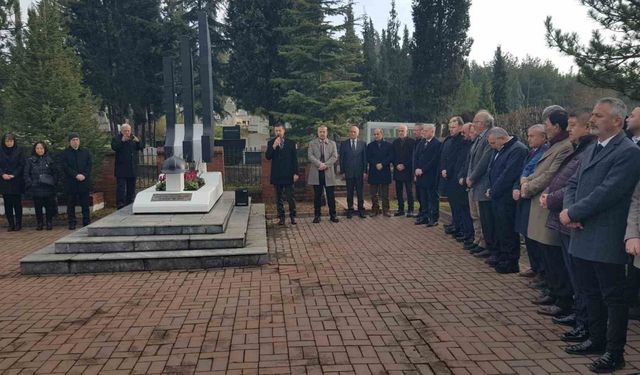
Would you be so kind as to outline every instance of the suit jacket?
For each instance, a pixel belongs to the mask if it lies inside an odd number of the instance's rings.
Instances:
[[[397,181],[412,181],[413,179],[412,167],[413,163],[413,154],[415,143],[414,139],[406,137],[404,140],[398,138],[394,140],[392,145],[393,147],[393,179]],[[399,164],[403,164],[405,168],[401,172],[396,168]]]
[[[441,181],[441,185],[445,196],[451,201],[455,202],[463,200],[468,200],[468,196],[466,192],[465,187],[460,185],[458,181],[459,170],[463,164],[463,160],[468,151],[463,135],[461,133],[453,137],[449,136],[442,144],[440,161],[439,174],[441,177],[443,169],[447,171],[447,178],[439,177]]]
[[[514,136],[511,140],[506,143],[502,149],[493,153],[488,171],[490,182],[490,190],[491,200],[496,201],[509,200],[514,203],[512,196],[512,188],[515,180],[520,177],[522,165],[527,156],[527,147],[523,144]]]
[[[427,144],[426,139],[416,149],[416,164],[414,165],[414,169],[422,169],[423,174],[416,178],[416,186],[423,188],[436,188],[438,183],[438,178],[440,161],[441,143],[435,136]]]
[[[89,151],[83,148],[75,150],[69,147],[61,153],[61,167],[65,176],[65,187],[68,193],[83,193],[90,192],[91,188],[92,157]],[[79,173],[86,177],[82,182],[78,181],[76,177]]]
[[[366,148],[366,142],[360,140],[356,140],[356,148],[354,151],[351,146],[351,139],[347,139],[341,143],[339,153],[339,159],[341,172],[343,172],[346,179],[361,178],[365,172],[367,167]]]
[[[266,159],[271,161],[271,166],[270,183],[273,185],[290,185],[294,183],[293,176],[298,173],[298,160],[295,142],[285,138],[284,140],[284,144],[274,150],[273,145],[276,139],[275,137],[268,141],[267,148],[265,155]]]
[[[391,184],[391,172],[390,165],[393,160],[393,148],[391,143],[383,140],[379,142],[375,141],[370,143],[367,145],[368,173],[368,183],[372,185],[387,184]],[[379,162],[383,167],[380,171],[375,167]]]
[[[564,207],[568,209],[570,220],[582,223],[583,230],[572,230],[569,252],[576,257],[587,260],[615,264],[626,264],[629,258],[625,251],[624,241],[630,204],[634,189],[640,177],[640,149],[620,131],[597,155],[593,156],[597,142],[585,150],[585,157],[578,170],[569,180],[564,199]]]
[[[546,226],[549,210],[540,206],[539,202],[539,198],[550,183],[553,176],[557,171],[563,162],[573,151],[573,146],[567,137],[553,143],[540,159],[537,164],[533,174],[527,177],[528,185],[527,195],[523,197],[531,199],[527,236],[534,240],[547,245],[556,246],[561,246],[561,240],[559,232],[550,229]],[[561,137],[568,136],[567,134]]]
[[[316,138],[309,143],[308,151],[309,167],[308,178],[307,180],[309,185],[319,185],[319,172],[318,168],[321,162],[321,142],[319,138]],[[336,143],[332,140],[326,139],[325,142],[326,142],[324,151],[325,159],[324,163],[328,168],[324,170],[325,178],[325,186],[335,186],[335,175],[334,166],[338,159],[338,155]]]
[[[473,186],[471,190],[473,200],[478,201],[486,201],[491,200],[484,195],[490,187],[489,177],[487,172],[493,151],[489,145],[486,133],[486,131],[474,140],[469,153],[469,160],[467,173],[467,177],[472,179]]]

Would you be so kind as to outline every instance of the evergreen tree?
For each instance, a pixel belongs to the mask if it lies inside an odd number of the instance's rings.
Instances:
[[[479,106],[480,89],[472,82],[470,70],[467,66],[464,71],[460,84],[457,90],[451,106],[451,113],[458,115],[471,114],[478,110]]]
[[[586,84],[597,87],[610,88],[618,91],[633,99],[640,100],[640,62],[638,58],[640,54],[640,5],[637,0],[580,0],[583,5],[590,7],[589,16],[617,36],[606,40],[598,30],[594,32],[591,39],[587,45],[580,45],[576,33],[564,33],[553,26],[551,17],[547,18],[546,23],[548,44],[566,54],[573,57],[580,70],[579,79]]]
[[[272,80],[276,72],[281,72],[284,67],[284,60],[278,53],[278,49],[284,40],[281,31],[283,10],[288,8],[289,0],[275,0],[266,2],[262,0],[239,0],[230,2],[227,12],[226,36],[230,39],[230,53],[228,69],[227,85],[230,93],[240,106],[252,112],[268,114],[275,106],[279,93]]]
[[[478,105],[479,109],[484,109],[492,113],[496,113],[495,104],[493,98],[491,84],[489,77],[485,77],[481,82]]]
[[[508,91],[507,100],[507,106],[510,111],[516,111],[523,108],[525,99],[521,84],[519,79],[514,71],[508,81],[507,93]]]
[[[365,17],[362,34],[363,38],[363,63],[360,70],[363,82],[365,88],[371,91],[375,96],[377,93],[378,70],[379,72],[378,63],[379,65],[378,53],[380,46],[379,37],[371,19]],[[376,102],[378,98],[374,98],[374,102]]]
[[[472,42],[467,36],[467,31],[469,27],[469,0],[414,0],[413,5],[414,34],[412,55],[413,67],[412,79],[415,108],[414,118],[421,121],[430,120],[436,120],[448,110],[448,106],[451,96],[455,94],[465,66],[465,59],[469,53]]]
[[[82,85],[83,78],[78,57],[73,49],[65,44],[69,37],[63,23],[59,2],[55,0],[41,0],[35,7],[29,10],[28,23],[24,50],[16,56],[14,73],[7,89],[7,113],[9,129],[16,132],[25,145],[40,140],[47,140],[58,150],[68,147],[67,135],[72,131],[78,132],[82,139],[82,144],[93,153],[96,167],[93,173],[99,173],[102,158],[107,142],[105,134],[99,130],[93,116],[97,111],[96,102],[89,90]]]
[[[502,53],[501,47],[498,46],[495,53],[492,65],[492,78],[493,100],[497,113],[507,113],[509,109],[507,105],[507,83],[508,85],[505,58]]]

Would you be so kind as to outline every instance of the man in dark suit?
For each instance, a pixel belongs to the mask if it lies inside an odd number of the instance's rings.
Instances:
[[[456,116],[450,119],[448,124],[449,134],[442,144],[442,148],[440,162],[440,179],[443,192],[449,203],[452,215],[452,224],[445,226],[445,233],[453,235],[459,242],[468,241],[472,233],[467,228],[464,228],[462,215],[461,211],[463,202],[468,200],[465,188],[458,183],[458,169],[462,165],[459,161],[463,156],[464,151],[463,149],[464,137],[462,133],[463,123],[462,117]]]
[[[416,220],[416,224],[425,224],[429,227],[437,226],[439,218],[439,195],[437,190],[439,170],[441,145],[440,141],[435,136],[435,126],[432,124],[426,124],[423,128],[423,134],[424,140],[421,144],[421,146],[416,148],[416,163],[414,166],[414,173],[416,177],[416,184],[422,211]]]
[[[80,203],[83,219],[83,226],[90,225],[90,211],[89,204],[91,185],[92,157],[89,151],[80,147],[79,133],[73,132],[69,134],[69,147],[62,152],[61,159],[61,164],[65,177],[65,187],[67,194],[67,207],[68,225],[70,230],[75,230],[76,226],[75,206]]]
[[[383,139],[383,130],[378,128],[374,130],[374,137],[375,141],[368,144],[366,152],[368,163],[368,182],[370,186],[370,192],[372,203],[372,211],[371,216],[377,216],[380,212],[379,199],[382,199],[382,212],[385,217],[389,217],[389,205],[388,188],[391,181],[391,174],[390,165],[393,159],[393,149],[391,144]]]
[[[267,142],[266,159],[272,161],[271,168],[270,182],[276,191],[277,203],[277,209],[279,220],[279,225],[285,225],[284,199],[287,198],[290,214],[291,224],[296,225],[296,205],[293,185],[298,179],[298,162],[295,142],[285,139],[285,129],[283,123],[277,123],[274,128],[275,137]]]
[[[479,247],[482,238],[479,223],[479,215],[477,207],[472,207],[470,203],[477,203],[470,199],[471,195],[466,186],[466,176],[468,169],[469,153],[475,137],[472,123],[465,123],[462,127],[463,142],[461,144],[460,153],[456,167],[455,165],[457,183],[464,194],[460,203],[460,214],[462,231],[468,239],[463,242],[463,249],[470,251]]]
[[[111,147],[115,154],[115,165],[114,172],[117,184],[116,196],[117,210],[134,202],[136,191],[136,180],[138,161],[138,151],[144,150],[144,145],[137,136],[133,135],[131,127],[127,122],[121,126],[120,133],[114,137],[111,142]]]
[[[598,129],[598,142],[584,150],[585,157],[576,173],[569,180],[564,198],[564,208],[559,217],[562,224],[572,228],[569,251],[575,261],[573,265],[576,279],[586,299],[589,323],[589,339],[579,344],[569,346],[564,350],[571,354],[603,354],[588,367],[595,372],[609,372],[625,367],[624,354],[628,321],[628,302],[625,297],[625,267],[628,262],[624,241],[628,212],[633,191],[640,177],[640,148],[627,138],[622,129],[627,110],[625,104],[617,98],[605,98],[596,102],[590,120]]]
[[[494,151],[488,170],[490,182],[490,187],[486,194],[491,200],[493,206],[496,232],[497,253],[494,262],[489,264],[495,267],[496,272],[504,274],[519,272],[520,242],[519,236],[514,227],[516,210],[516,202],[513,198],[512,193],[513,184],[517,181],[520,176],[522,165],[527,155],[527,147],[514,137],[509,135],[503,128],[495,127],[487,132],[488,143]]]
[[[342,142],[339,151],[339,157],[340,167],[346,181],[347,191],[347,204],[348,208],[347,215],[348,220],[352,218],[354,210],[353,196],[355,191],[357,195],[357,201],[358,211],[360,218],[365,218],[364,208],[363,187],[363,179],[366,175],[367,162],[366,153],[366,145],[364,141],[358,140],[359,130],[358,126],[351,126],[349,133],[349,139]]]
[[[424,141],[423,135],[422,133],[424,124],[418,123],[414,125],[413,131],[414,141],[414,146],[412,156],[412,176],[414,191],[414,196],[420,206],[418,210],[418,215],[412,214],[406,215],[409,217],[413,217],[420,216],[424,209],[421,204],[419,195],[419,191],[417,185],[417,181],[414,172],[415,172],[415,168],[417,156],[418,151],[422,145]]]
[[[398,138],[393,141],[393,176],[396,186],[396,194],[398,202],[398,210],[393,216],[402,216],[405,214],[404,207],[404,201],[403,190],[406,190],[407,204],[407,212],[408,216],[413,216],[414,209],[413,184],[412,161],[415,140],[407,137],[408,130],[406,125],[402,125],[397,128]]]

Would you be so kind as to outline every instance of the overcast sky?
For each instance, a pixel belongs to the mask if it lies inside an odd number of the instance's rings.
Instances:
[[[491,61],[497,45],[502,45],[503,51],[508,52],[517,57],[522,58],[528,55],[550,60],[564,72],[568,72],[574,64],[573,60],[546,46],[544,22],[546,16],[552,15],[556,26],[561,26],[564,30],[577,32],[583,42],[588,40],[592,31],[599,25],[587,16],[587,8],[577,0],[472,0],[470,15],[471,26],[468,34],[475,40],[469,58],[480,63]],[[369,14],[378,30],[385,27],[391,6],[391,0],[355,0],[355,14]],[[411,0],[397,0],[397,9],[400,21],[412,30]],[[21,0],[24,12],[33,0]]]

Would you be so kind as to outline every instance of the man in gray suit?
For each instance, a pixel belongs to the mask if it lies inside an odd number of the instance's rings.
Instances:
[[[496,252],[494,218],[491,200],[485,193],[490,187],[490,180],[487,172],[493,153],[493,151],[489,144],[487,134],[488,129],[492,128],[494,123],[494,118],[487,110],[481,110],[474,116],[473,125],[477,136],[472,145],[469,154],[469,161],[466,180],[466,184],[471,190],[471,195],[473,200],[478,202],[481,226],[484,240],[486,244],[486,248],[478,252],[470,251],[477,257],[487,258]]]
[[[626,105],[618,98],[605,98],[596,102],[590,120],[598,129],[598,142],[584,150],[585,157],[576,173],[569,179],[560,216],[561,223],[572,228],[569,250],[574,260],[573,266],[576,280],[580,285],[586,298],[590,339],[578,344],[569,346],[564,350],[571,354],[603,354],[588,367],[595,372],[609,372],[625,367],[624,351],[628,321],[628,302],[625,297],[625,266],[628,261],[624,241],[627,217],[633,190],[640,177],[640,150],[625,134],[622,129],[627,110]]]
[[[349,139],[342,142],[339,151],[339,159],[341,170],[346,181],[347,191],[347,203],[348,209],[346,218],[351,219],[354,212],[353,201],[354,189],[357,195],[357,200],[358,210],[360,218],[365,218],[363,192],[363,180],[366,176],[366,168],[367,164],[366,153],[366,145],[364,141],[358,140],[359,130],[358,126],[351,126],[349,132]]]
[[[314,218],[313,223],[319,223],[321,215],[321,203],[323,191],[326,192],[326,198],[329,209],[330,219],[333,222],[339,222],[336,212],[336,205],[334,192],[335,182],[335,178],[334,165],[338,159],[337,147],[335,142],[327,138],[328,130],[326,126],[320,126],[317,131],[318,137],[311,141],[308,148],[308,158],[310,162],[308,177],[308,184],[313,186],[314,190]]]

